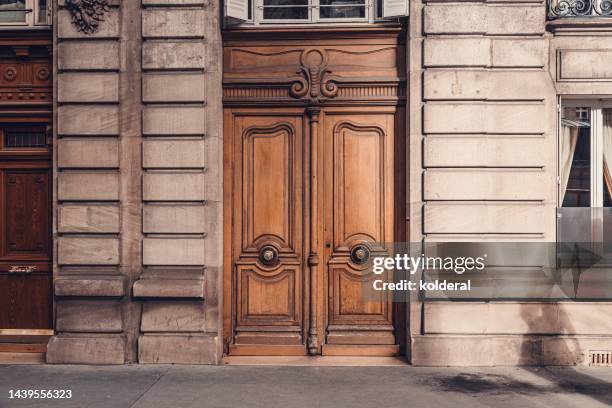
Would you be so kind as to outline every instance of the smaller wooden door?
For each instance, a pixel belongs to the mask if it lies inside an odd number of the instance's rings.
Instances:
[[[23,329],[50,329],[52,325],[52,297],[51,192],[51,149],[47,141],[47,124],[4,124],[0,125],[0,330]]]

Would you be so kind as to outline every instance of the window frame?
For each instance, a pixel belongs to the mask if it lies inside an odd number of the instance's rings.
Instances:
[[[373,23],[376,19],[376,3],[383,0],[364,0],[365,16],[362,18],[320,18],[320,12],[321,8],[320,4],[320,0],[308,0],[308,5],[303,7],[308,7],[308,19],[264,19],[263,15],[264,7],[264,0],[249,0],[251,4],[251,18],[245,22],[255,25],[293,24],[301,24],[305,25],[335,23]]]
[[[566,108],[586,108],[590,109],[589,115],[590,119],[590,208],[602,208],[604,203],[604,171],[603,148],[603,109],[612,109],[612,100],[566,99],[560,98],[559,103],[558,126],[559,132],[562,127],[561,120],[563,116],[563,110]],[[557,188],[558,204],[558,208],[562,208],[563,204],[560,195],[561,190],[560,179],[561,169],[559,145],[558,145],[557,158],[557,174],[558,184]],[[557,144],[559,144],[559,134],[557,140]]]
[[[47,5],[45,11],[47,18],[47,23],[38,23],[40,15],[40,10],[39,8],[40,0],[25,0],[25,22],[0,22],[0,28],[9,27],[29,28],[34,27],[46,27],[51,26],[51,10],[52,0],[47,0]]]

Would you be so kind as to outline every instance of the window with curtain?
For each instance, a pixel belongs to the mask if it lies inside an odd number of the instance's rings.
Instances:
[[[560,202],[562,207],[612,207],[612,108],[574,107],[565,107],[562,113],[559,146],[559,164]]]
[[[559,154],[559,185],[558,238],[559,242],[612,242],[612,100],[609,105],[601,104],[578,106],[564,106],[560,122],[558,150]]]

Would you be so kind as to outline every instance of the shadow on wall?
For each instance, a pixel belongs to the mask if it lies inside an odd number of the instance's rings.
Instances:
[[[581,356],[581,347],[577,339],[570,337],[558,337],[549,339],[550,343],[546,346],[549,350],[545,350],[544,339],[528,335],[524,335],[522,339],[521,358],[528,365],[566,366],[561,377],[545,368],[538,369],[534,368],[528,369],[531,373],[549,381],[551,385],[542,387],[544,392],[570,393],[582,394],[612,407],[612,384],[584,373],[571,366],[585,361],[589,356]],[[523,304],[521,308],[521,317],[528,327],[527,333],[536,333],[546,326],[548,317],[543,313],[533,314],[533,308]],[[563,304],[559,304],[557,316],[561,334],[568,333],[576,333],[570,318],[563,307]],[[554,360],[549,356],[554,355]]]
[[[444,392],[480,395],[502,395],[515,394],[529,396],[537,396],[545,394],[558,394],[570,396],[580,394],[607,406],[612,406],[612,384],[587,374],[575,367],[567,366],[568,363],[581,360],[579,343],[576,339],[565,337],[557,337],[554,347],[555,360],[546,359],[543,343],[540,336],[527,334],[522,337],[521,351],[518,364],[524,366],[513,369],[509,372],[505,368],[502,374],[495,372],[496,368],[484,369],[479,372],[461,372],[454,375],[428,376],[425,381],[428,386]],[[521,317],[527,325],[527,333],[536,333],[549,323],[545,313],[534,314],[533,305],[525,305],[521,310]],[[562,333],[574,333],[575,331],[570,318],[563,308],[559,308],[558,317]],[[557,368],[537,367],[544,364],[551,366],[565,365]],[[533,376],[540,377],[544,382],[533,381]],[[531,374],[526,379],[525,372]]]

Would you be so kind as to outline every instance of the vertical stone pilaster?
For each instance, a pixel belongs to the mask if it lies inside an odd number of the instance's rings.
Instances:
[[[219,316],[217,311],[221,250],[221,180],[220,165],[221,145],[220,44],[217,6],[203,1],[142,0],[142,89],[143,159],[142,192],[143,208],[142,221],[144,236],[143,245],[142,274],[133,286],[133,295],[143,301],[138,353],[140,363],[217,363],[220,358]]]
[[[121,179],[120,184],[121,210],[121,247],[122,261],[120,269],[126,280],[128,288],[138,279],[141,270],[142,254],[142,187],[140,181],[142,170],[141,162],[142,128],[140,117],[142,112],[141,97],[141,66],[140,62],[141,46],[141,8],[137,1],[123,1],[121,7],[122,16],[120,49],[121,61],[120,88],[121,112],[120,129],[121,133],[120,146]],[[126,362],[134,363],[138,361],[137,348],[141,310],[140,303],[126,295],[123,302],[124,333],[126,338]]]
[[[120,9],[114,1],[107,14],[105,23],[94,34],[87,34],[77,29],[72,23],[70,14],[59,1],[55,11],[54,34],[56,47],[55,66],[57,97],[55,108],[55,166],[54,241],[56,245],[54,262],[55,318],[56,335],[48,344],[47,362],[54,363],[120,364],[126,362],[125,320],[121,309],[126,297],[126,276],[122,273],[123,251],[121,216],[123,196],[121,161],[119,156],[122,132],[120,86],[120,79],[122,68]]]

